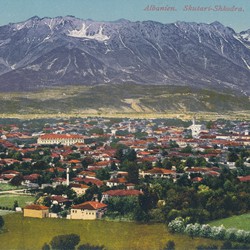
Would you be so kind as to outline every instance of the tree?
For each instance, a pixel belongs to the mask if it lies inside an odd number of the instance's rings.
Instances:
[[[229,153],[227,157],[228,162],[236,162],[239,158],[237,154],[238,153],[233,152],[229,152]]]
[[[17,207],[19,207],[18,201],[16,200],[14,201],[13,210],[15,211]]]
[[[175,142],[177,141],[174,141],[170,140],[169,143],[170,148],[177,148],[180,146]]]
[[[202,167],[202,166],[206,166],[206,162],[207,163],[204,157],[197,157],[195,161],[195,166]]]
[[[189,145],[188,145],[180,151],[183,153],[192,153],[192,147]]]
[[[168,158],[164,158],[164,160],[162,162],[162,167],[167,169],[171,169],[173,164],[172,163]]]
[[[96,177],[101,180],[109,180],[110,176],[109,171],[109,169],[105,168],[103,168],[96,171]]]
[[[71,250],[75,249],[76,245],[78,245],[80,241],[80,236],[75,234],[69,234],[67,235],[60,235],[56,236],[51,240],[50,244],[52,248],[52,249],[61,250]]]
[[[112,162],[110,168],[113,172],[114,171],[118,169],[115,163],[116,162]]]
[[[166,246],[162,249],[165,250],[174,250],[175,248],[175,242],[171,240],[169,240],[166,244]]]
[[[218,246],[214,245],[199,245],[199,247],[198,245],[196,249],[199,250],[217,250],[218,248]]]
[[[210,121],[207,122],[206,127],[207,129],[211,129],[213,127],[214,123],[214,122],[210,120]]]
[[[53,204],[51,208],[51,212],[54,213],[58,213],[62,211],[62,209],[60,205],[58,204]]]
[[[227,250],[232,249],[232,243],[229,241],[225,241],[221,247],[222,250]]]
[[[192,157],[188,157],[186,160],[186,165],[187,167],[191,167],[195,165],[195,159]]]
[[[126,197],[126,196],[124,197],[113,197],[109,198],[106,202],[109,208],[108,212],[112,214],[115,214],[123,216],[129,213],[133,212],[138,204],[138,200],[137,197],[131,196]]]
[[[94,160],[90,157],[86,157],[81,161],[83,162],[81,162],[84,169],[86,169],[89,165],[94,163]]]
[[[130,183],[138,184],[139,180],[139,170],[137,165],[133,163],[128,163],[127,168],[128,175],[127,176],[127,181]]]
[[[4,220],[2,216],[0,216],[0,230],[4,225]]]
[[[129,161],[135,161],[137,159],[137,155],[135,150],[133,149],[129,149],[125,155],[124,154],[125,159],[127,159]]]
[[[23,177],[19,175],[15,176],[11,179],[10,184],[14,186],[20,186],[22,181],[23,181]]]
[[[237,161],[236,159],[235,166],[237,168],[245,167],[244,166],[244,160],[240,159],[238,159]]]
[[[91,245],[88,243],[81,245],[78,247],[78,250],[104,250],[105,249],[104,246]]]
[[[51,249],[49,245],[50,244],[44,243],[43,247],[42,245],[42,250],[50,250]]]

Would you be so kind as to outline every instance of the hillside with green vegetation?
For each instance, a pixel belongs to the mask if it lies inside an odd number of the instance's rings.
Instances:
[[[44,89],[36,92],[0,93],[1,114],[11,114],[15,113],[24,114],[49,114],[72,113],[106,114],[121,113],[127,114],[134,113],[164,113],[168,112],[173,113],[200,112],[211,112],[224,113],[232,111],[249,111],[250,103],[249,97],[238,95],[232,92],[220,92],[183,86],[144,85],[128,84],[117,85],[113,84],[109,85],[100,85],[87,87],[85,86],[76,86],[72,85],[67,87],[59,87],[51,89]]]
[[[14,250],[21,249],[32,250],[41,249],[45,242],[49,243],[54,236],[65,234],[76,234],[80,236],[81,240],[80,244],[89,243],[95,245],[104,245],[108,250],[130,249],[137,250],[162,249],[168,240],[173,240],[176,245],[176,249],[194,249],[199,245],[209,245],[214,244],[219,245],[221,242],[212,240],[200,238],[195,238],[191,240],[191,238],[187,236],[174,234],[170,234],[167,230],[165,225],[161,223],[157,224],[139,224],[131,222],[90,221],[58,219],[42,219],[24,218],[22,214],[12,214],[4,216],[5,224],[5,233],[0,234],[0,249],[10,249]]]
[[[210,223],[209,224],[213,226],[218,226],[223,225],[227,228],[235,228],[244,230],[249,231],[250,231],[250,213],[246,213],[248,214],[237,215],[239,216],[234,216],[227,218],[214,221]]]

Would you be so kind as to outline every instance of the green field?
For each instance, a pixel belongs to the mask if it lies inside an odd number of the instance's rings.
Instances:
[[[143,249],[148,250],[161,249],[168,240],[174,240],[176,244],[176,249],[185,249],[190,250],[195,249],[198,244],[220,244],[220,242],[206,239],[196,238],[192,239],[187,236],[177,235],[173,235],[167,232],[164,224],[138,224],[130,222],[91,221],[56,219],[43,219],[23,218],[22,214],[15,213],[4,216],[6,232],[0,235],[0,250],[10,249],[31,250],[40,249],[46,241],[48,244],[55,235],[74,233],[79,235],[81,239],[80,244],[89,243],[96,245],[104,245],[107,249],[114,250],[139,250]]]
[[[14,211],[8,210],[0,210],[0,216],[2,216],[12,213],[14,213]]]
[[[10,184],[0,183],[0,191],[4,191],[13,190],[22,189],[25,187],[21,186],[16,187],[18,186],[14,186]]]
[[[223,225],[227,228],[233,228],[242,229],[248,231],[250,231],[250,214],[248,213],[249,214],[245,214],[237,216],[233,216],[229,218],[218,220],[214,221],[210,223],[209,224],[213,226],[218,226]]]
[[[3,206],[5,207],[12,208],[14,204],[14,201],[17,200],[20,207],[23,207],[27,205],[28,203],[33,202],[34,202],[35,197],[34,196],[20,195],[4,194],[0,194],[0,206],[3,207]]]

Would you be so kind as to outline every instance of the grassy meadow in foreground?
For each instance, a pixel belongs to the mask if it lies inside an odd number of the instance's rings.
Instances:
[[[164,224],[138,224],[131,222],[90,221],[58,219],[43,219],[23,218],[23,214],[11,214],[4,216],[5,226],[7,232],[0,234],[0,249],[3,250],[8,249],[33,250],[38,249],[40,250],[45,242],[49,243],[55,235],[74,233],[79,235],[81,239],[80,244],[87,243],[98,245],[103,245],[108,249],[121,250],[143,250],[162,249],[162,248],[168,240],[174,240],[176,245],[176,249],[185,249],[189,250],[196,249],[196,245],[215,244],[219,245],[220,241],[214,241],[206,239],[197,238],[191,239],[190,237],[186,236],[168,233]]]

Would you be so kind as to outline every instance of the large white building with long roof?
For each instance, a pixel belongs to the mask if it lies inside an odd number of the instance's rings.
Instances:
[[[84,143],[84,138],[86,138],[82,135],[72,134],[44,134],[40,136],[37,141],[38,144],[48,145],[55,144],[68,145],[66,146],[72,145],[78,143]]]

